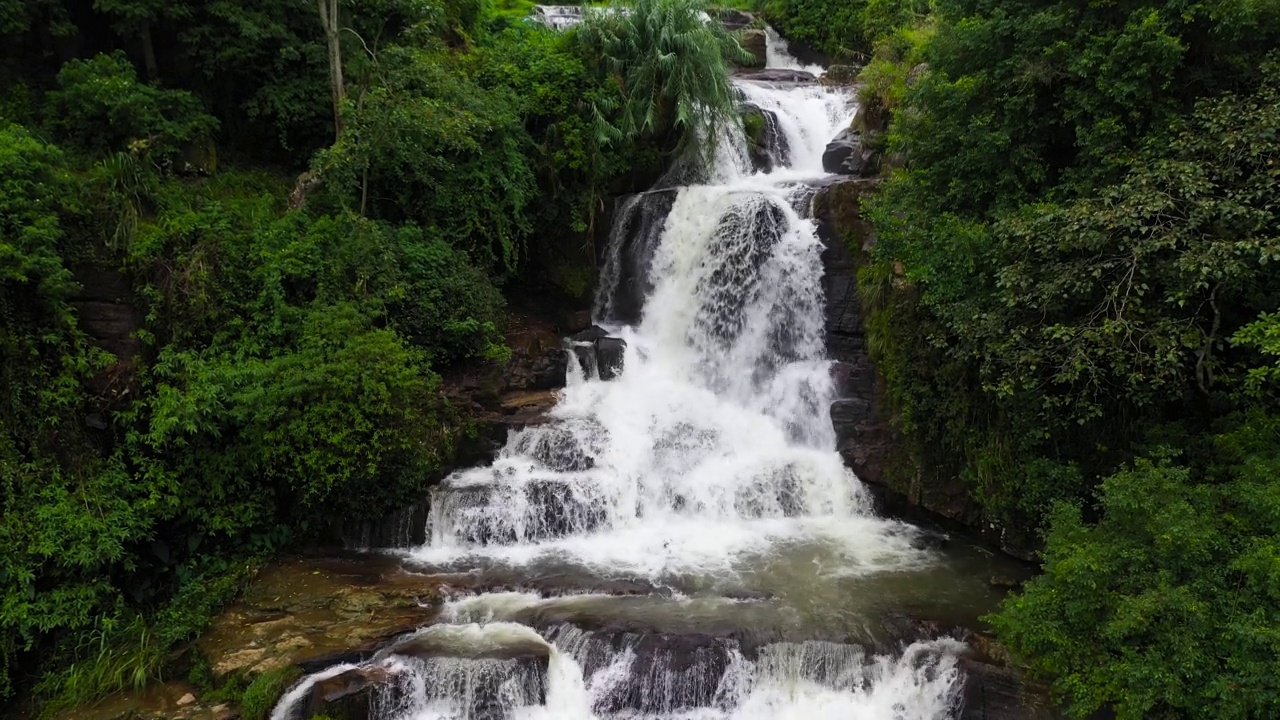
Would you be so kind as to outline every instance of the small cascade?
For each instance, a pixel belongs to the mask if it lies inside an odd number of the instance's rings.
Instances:
[[[822,246],[807,208],[815,187],[829,180],[820,161],[826,144],[854,115],[852,95],[813,83],[779,83],[745,77],[734,80],[741,101],[768,117],[773,167],[759,172],[737,127],[722,128],[713,165],[696,174],[702,181],[640,193],[618,201],[595,302],[596,328],[566,340],[568,382],[546,422],[512,433],[492,464],[457,471],[432,490],[425,543],[399,550],[408,571],[464,579],[471,590],[444,603],[437,624],[397,640],[365,663],[328,670],[299,682],[276,711],[276,720],[297,716],[323,685],[354,671],[374,687],[370,716],[381,720],[502,718],[795,719],[825,718],[941,720],[959,712],[964,644],[906,618],[944,602],[978,613],[988,588],[958,578],[917,528],[875,516],[866,491],[837,454],[829,409],[837,396],[825,348]],[[770,30],[770,65],[802,70]],[[963,588],[939,602],[928,589],[940,585]]]
[[[580,23],[583,19],[586,8],[581,5],[556,6],[550,5],[536,5],[533,10],[532,19],[556,30],[564,30]]]

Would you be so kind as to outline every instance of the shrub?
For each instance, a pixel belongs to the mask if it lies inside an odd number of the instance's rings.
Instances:
[[[129,149],[148,149],[159,160],[172,160],[184,144],[205,138],[216,129],[216,121],[204,112],[200,103],[194,95],[186,91],[163,89],[139,82],[135,70],[121,51],[84,60],[74,60],[65,64],[58,74],[59,89],[49,93],[50,124],[76,146],[88,152],[99,155]]]

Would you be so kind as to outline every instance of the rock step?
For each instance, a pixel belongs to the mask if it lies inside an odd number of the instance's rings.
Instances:
[[[600,491],[600,485],[583,475],[532,479],[517,482],[459,485],[443,484],[432,490],[429,532],[432,537],[445,537],[470,545],[511,545],[542,541],[595,531],[607,525],[612,499]]]
[[[589,379],[612,380],[622,373],[627,345],[624,340],[611,336],[602,328],[594,326],[567,338],[567,345],[574,353],[584,376]]]
[[[775,673],[836,688],[858,689],[876,675],[875,650],[855,644],[832,642],[774,643],[746,649],[732,639],[701,634],[587,630],[568,623],[541,629],[544,638],[577,663],[587,679],[604,672],[614,678],[594,691],[592,714],[603,717],[663,716],[710,708],[726,709],[739,700],[728,677],[744,660],[754,664],[753,675]],[[548,687],[549,654],[546,646],[532,643],[489,655],[442,655],[436,646],[415,647],[410,640],[392,649],[382,660],[339,672],[314,683],[288,716],[299,719],[322,713],[347,720],[388,717],[407,709],[445,701],[467,718],[505,718],[515,708],[545,704]],[[957,659],[961,674],[960,720],[1030,720],[1048,717],[1018,674],[967,653]]]

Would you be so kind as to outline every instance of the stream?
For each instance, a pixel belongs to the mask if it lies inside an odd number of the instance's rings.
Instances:
[[[987,580],[1003,571],[1000,560],[976,548],[874,513],[870,495],[837,454],[829,410],[836,394],[825,349],[821,246],[808,204],[825,177],[820,158],[827,143],[851,120],[856,106],[852,89],[735,79],[741,97],[768,117],[772,171],[755,171],[740,133],[721,132],[712,166],[620,202],[601,274],[593,316],[620,351],[620,363],[604,372],[589,347],[568,347],[570,376],[548,422],[513,433],[492,464],[455,473],[433,490],[425,544],[393,551],[405,568],[427,576],[481,577],[467,586],[504,589],[450,595],[436,623],[397,640],[364,663],[388,679],[374,698],[371,717],[388,720],[654,718],[771,720],[827,718],[923,720],[960,717],[966,644],[951,628],[976,626],[1002,595]],[[306,678],[288,693],[273,713],[276,720],[296,717],[313,684],[357,666],[338,665]],[[769,67],[802,70],[778,39],[770,32]]]

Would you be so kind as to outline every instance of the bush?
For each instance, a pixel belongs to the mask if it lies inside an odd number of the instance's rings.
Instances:
[[[187,143],[207,138],[218,127],[215,119],[205,113],[196,97],[185,91],[164,89],[138,82],[135,70],[122,53],[118,51],[85,60],[74,60],[65,64],[58,74],[59,89],[49,93],[50,124],[78,148],[97,155],[129,149],[146,148],[159,161],[172,161]]]
[[[315,166],[326,183],[331,208],[342,208],[360,215],[397,223],[411,222],[427,229],[454,247],[465,251],[477,266],[500,277],[514,275],[531,229],[527,214],[537,189],[526,155],[531,144],[515,108],[515,100],[506,89],[485,90],[452,67],[452,60],[436,51],[401,46],[383,50],[380,80],[344,113],[344,132],[333,147],[316,155]]]
[[[302,675],[294,665],[283,668],[256,676],[244,692],[240,700],[244,720],[267,720],[272,710],[286,690]]]

